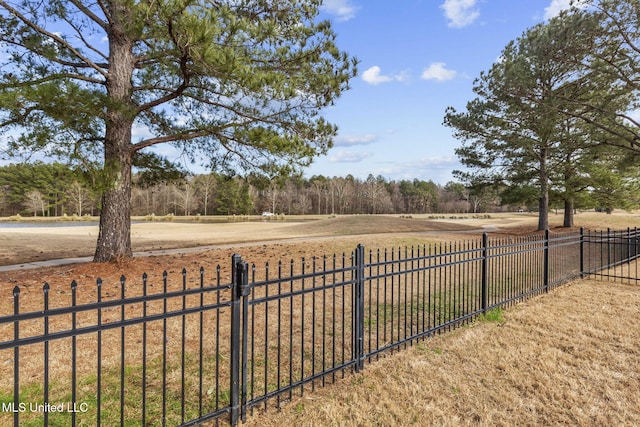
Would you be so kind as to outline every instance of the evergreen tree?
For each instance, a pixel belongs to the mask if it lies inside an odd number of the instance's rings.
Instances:
[[[530,28],[518,39],[508,44],[489,72],[482,74],[473,87],[477,97],[468,103],[466,111],[461,113],[450,107],[445,117],[445,124],[453,128],[455,136],[464,143],[455,151],[470,171],[457,174],[472,185],[498,184],[507,188],[535,186],[538,190],[539,231],[548,228],[549,196],[554,175],[570,179],[576,172],[564,176],[567,154],[588,148],[588,142],[583,138],[569,138],[566,133],[575,131],[573,122],[568,130],[566,116],[561,112],[571,110],[579,99],[590,98],[601,91],[599,83],[607,83],[601,75],[596,82],[592,73],[583,63],[600,41],[600,20],[596,15],[564,14],[549,21]]]

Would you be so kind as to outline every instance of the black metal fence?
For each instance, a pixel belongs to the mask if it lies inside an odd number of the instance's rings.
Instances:
[[[250,265],[234,254],[229,271],[221,267],[209,278],[201,268],[199,277],[188,277],[184,269],[178,284],[170,281],[166,272],[156,280],[144,274],[141,284],[130,285],[121,277],[118,296],[103,291],[101,279],[80,304],[77,282],[73,281],[68,292],[58,290],[54,298],[49,284],[42,287],[42,310],[21,313],[21,290],[17,285],[13,291],[13,312],[0,317],[0,424],[5,425],[160,425],[239,424],[251,411],[285,403],[295,393],[304,394],[364,368],[365,364],[385,353],[405,348],[416,340],[460,325],[494,308],[512,304],[548,290],[568,280],[589,275],[614,280],[638,281],[637,267],[640,250],[640,236],[637,229],[623,231],[546,233],[526,236],[498,237],[404,248],[369,250],[360,245],[352,253],[262,266]]]

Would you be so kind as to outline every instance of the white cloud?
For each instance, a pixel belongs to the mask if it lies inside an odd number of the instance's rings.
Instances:
[[[404,164],[406,167],[411,168],[418,169],[449,168],[458,164],[458,161],[456,157],[447,155],[442,156],[426,157],[418,159],[412,162]]]
[[[452,171],[455,169],[460,169],[462,166],[455,156],[436,156],[432,157],[419,158],[411,162],[395,161],[390,162],[389,166],[378,168],[371,171],[374,176],[382,175],[390,179],[399,180],[411,180],[415,179],[430,180],[443,185],[447,182],[453,180]]]
[[[363,160],[372,156],[372,153],[368,152],[349,151],[345,150],[339,150],[328,159],[332,162],[343,163],[357,163],[363,161]]]
[[[420,158],[412,162],[407,162],[399,164],[396,169],[397,175],[401,176],[407,179],[415,178],[416,175],[426,177],[422,179],[430,179],[442,184],[452,180],[452,171],[455,169],[460,169],[461,165],[455,156],[440,156]]]
[[[456,71],[446,69],[446,64],[442,62],[437,62],[432,64],[422,72],[421,78],[425,80],[430,80],[445,81],[454,79],[457,75]]]
[[[366,82],[375,85],[391,81],[391,77],[387,76],[381,75],[381,68],[377,66],[373,66],[368,69],[364,71],[362,75],[362,79]]]
[[[153,137],[153,135],[150,131],[148,127],[136,124],[135,124],[132,129],[132,139],[138,140],[139,141],[145,139],[147,139]]]
[[[559,15],[561,11],[571,8],[570,7],[571,0],[552,0],[550,5],[545,8],[544,19],[549,19]]]
[[[378,137],[373,134],[366,134],[362,135],[340,136],[336,137],[334,146],[342,146],[344,147],[349,146],[364,145],[368,145],[376,141]]]
[[[324,0],[321,9],[328,13],[337,16],[338,21],[347,21],[353,18],[358,8],[349,4],[351,0]]]
[[[559,15],[563,11],[571,8],[573,2],[576,6],[580,8],[584,8],[588,6],[583,0],[574,1],[570,0],[552,0],[549,6],[548,5],[545,9],[544,19],[547,20]]]
[[[447,0],[440,6],[444,11],[445,16],[449,21],[448,26],[454,28],[461,28],[471,24],[480,16],[479,10],[475,8],[476,4],[476,0]]]
[[[395,75],[382,75],[380,66],[373,66],[368,69],[364,71],[362,75],[362,79],[369,84],[376,85],[393,81],[399,81],[401,82],[407,80],[408,76],[407,73],[403,72]]]
[[[394,79],[390,76],[382,75],[381,70],[379,66],[373,66],[363,72],[362,79],[366,82],[375,85],[392,81]]]

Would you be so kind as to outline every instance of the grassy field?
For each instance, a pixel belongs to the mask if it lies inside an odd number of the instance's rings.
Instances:
[[[413,344],[410,348],[366,365],[364,374],[350,375],[330,386],[306,394],[264,414],[256,412],[248,420],[248,425],[401,425],[632,425],[640,423],[640,361],[637,313],[640,308],[640,288],[626,284],[579,281],[498,314],[490,321],[477,322],[456,331]],[[150,283],[160,283],[162,270],[167,270],[172,278],[169,290],[180,288],[179,274],[183,267],[192,278],[201,266],[211,273],[220,265],[222,277],[228,276],[230,254],[240,252],[248,261],[258,264],[352,251],[359,242],[372,249],[476,238],[484,229],[503,234],[529,232],[535,224],[535,215],[497,215],[489,218],[402,218],[386,216],[363,216],[319,219],[315,221],[271,221],[247,223],[212,224],[146,223],[134,226],[134,244],[168,247],[211,245],[216,246],[200,252],[142,257],[116,264],[83,264],[0,273],[0,316],[12,313],[11,288],[20,285],[24,311],[42,308],[42,282],[49,281],[52,307],[69,304],[69,282],[78,279],[78,304],[96,300],[95,282],[98,277],[104,279],[103,293],[110,298],[118,298],[120,274],[129,278],[128,295],[141,293],[139,278],[148,271]],[[639,220],[636,214],[608,215],[591,213],[578,215],[578,225],[596,229],[635,227]],[[22,367],[25,398],[41,396],[42,363],[34,349],[35,363]],[[104,385],[108,390],[118,390],[118,345],[112,345],[104,355]],[[11,354],[0,355],[0,402],[10,400],[12,387]],[[56,238],[57,228],[43,232],[14,232],[9,239],[27,235],[47,246],[62,246]],[[53,350],[54,360],[61,373],[67,372],[68,354],[63,341]],[[52,382],[52,391],[68,396],[68,373]],[[90,375],[80,385],[88,403],[94,390],[95,377]],[[88,340],[80,347],[85,360],[95,360],[95,344]],[[139,387],[139,367],[127,367],[127,383]],[[78,230],[66,235],[91,248],[91,240]],[[127,355],[139,352],[139,341],[127,339]],[[1,330],[0,341],[10,338],[10,328]],[[117,391],[102,397],[118,401]],[[172,408],[180,401],[173,388]],[[118,343],[118,333],[103,338]],[[2,425],[10,419],[10,414],[0,414]],[[82,369],[95,373],[95,364]],[[64,414],[57,425],[66,425]],[[562,219],[552,216],[552,225]],[[21,360],[29,360],[27,351]]]
[[[403,233],[442,232],[478,228],[476,224],[465,224],[461,221],[441,222],[420,218],[411,219],[388,216],[355,216],[331,217],[297,216],[284,219],[272,218],[265,220],[259,217],[251,218],[234,218],[204,217],[178,218],[174,217],[158,218],[154,221],[146,221],[142,218],[134,218],[132,226],[132,243],[134,252],[157,251],[179,248],[233,245],[237,247],[251,243],[262,242],[304,240],[369,235],[395,235]],[[19,222],[27,227],[0,228],[0,266],[54,259],[93,256],[99,227],[91,222],[80,222],[81,226],[61,227],[62,221],[53,222],[30,218]]]
[[[133,218],[132,233],[133,252],[153,251],[180,248],[233,245],[237,246],[266,241],[286,241],[367,236],[374,236],[384,243],[385,237],[396,237],[403,234],[421,238],[426,234],[433,235],[435,239],[461,238],[457,232],[484,231],[509,233],[535,230],[538,215],[525,213],[505,213],[485,215],[437,215],[427,214],[407,216],[362,215],[333,217],[318,215],[263,218],[255,217],[156,217],[151,221],[144,217]],[[38,227],[0,228],[0,266],[54,259],[93,256],[98,230],[96,224],[72,227],[42,226],[50,223],[51,219],[27,217],[19,219],[22,226],[40,222]],[[640,214],[617,212],[612,215],[601,213],[585,212],[576,214],[576,226],[597,229],[607,228],[618,229],[640,225]],[[562,212],[550,214],[550,225],[557,228],[562,222]],[[6,222],[16,218],[0,218],[0,222]],[[64,222],[61,217],[56,222]]]
[[[511,308],[491,321],[480,321],[452,332],[416,343],[410,349],[398,352],[366,366],[362,374],[348,377],[334,385],[294,399],[281,409],[249,417],[247,426],[281,426],[285,425],[324,426],[530,426],[573,425],[577,426],[634,425],[640,424],[640,331],[637,314],[640,309],[640,287],[593,281],[577,281],[548,294]]]

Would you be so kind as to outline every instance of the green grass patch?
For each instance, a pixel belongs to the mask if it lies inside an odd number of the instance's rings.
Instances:
[[[500,307],[496,307],[486,312],[486,313],[479,317],[479,321],[485,322],[502,323],[505,321],[503,313],[505,311]]]

